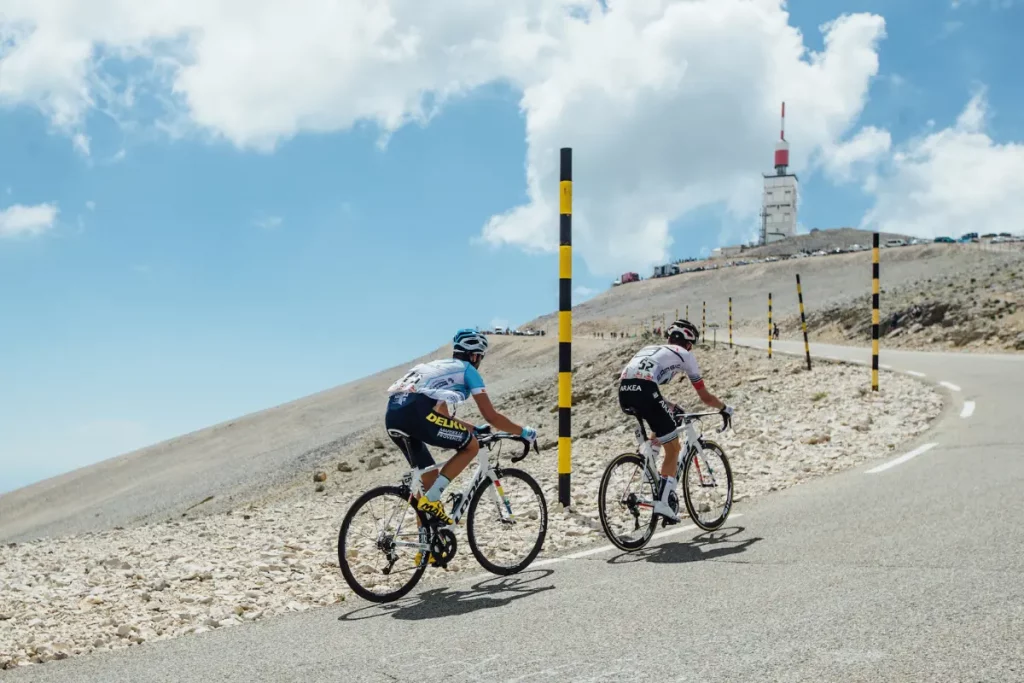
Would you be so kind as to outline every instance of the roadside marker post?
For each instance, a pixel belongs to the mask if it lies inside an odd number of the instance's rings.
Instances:
[[[732,297],[729,297],[729,345],[731,350],[733,347],[733,316],[732,301]]]
[[[880,266],[879,260],[880,250],[880,233],[874,232],[873,238],[872,291],[872,391],[879,392],[879,360],[880,296],[879,274]]]
[[[772,358],[772,339],[773,335],[772,314],[772,294],[770,291],[768,294],[768,355],[769,359]]]
[[[803,336],[805,344],[805,351],[808,371],[811,371],[812,367],[807,328],[800,275],[796,273],[796,283]]]
[[[702,303],[702,329],[701,336],[706,342],[706,301]]]
[[[558,421],[558,478],[559,502],[565,509],[571,506],[571,428],[572,376],[571,353],[572,329],[572,148],[560,148],[560,204],[559,291]]]

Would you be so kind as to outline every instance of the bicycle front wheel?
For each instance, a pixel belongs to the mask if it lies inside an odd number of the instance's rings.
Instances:
[[[399,599],[410,591],[420,579],[426,567],[429,553],[429,533],[422,515],[412,505],[403,489],[396,486],[382,486],[367,491],[354,502],[345,517],[339,533],[338,548],[339,565],[346,581],[355,593],[367,600],[375,602],[387,602]]]
[[[657,482],[646,473],[644,459],[636,453],[624,453],[617,456],[608,464],[600,482],[598,501],[600,521],[607,536],[615,546],[624,551],[634,551],[643,547],[652,539],[656,526],[656,520],[653,514],[653,503],[655,499]]]
[[[703,530],[709,531],[717,529],[726,521],[733,501],[733,480],[731,468],[723,450],[717,443],[701,439],[700,444],[703,452],[696,453],[687,460],[682,477],[684,500],[687,511],[694,523]]]
[[[537,557],[545,540],[548,522],[546,500],[538,483],[525,471],[510,468],[501,470],[494,480],[486,479],[476,488],[467,513],[467,539],[474,558],[489,572],[500,575],[510,575],[522,571]]]

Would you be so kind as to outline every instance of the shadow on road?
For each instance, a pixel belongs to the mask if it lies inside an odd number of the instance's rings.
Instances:
[[[437,618],[470,613],[479,610],[505,606],[512,602],[554,589],[553,585],[531,585],[553,574],[553,570],[525,570],[513,576],[491,578],[480,582],[465,590],[455,590],[445,587],[429,588],[391,603],[370,605],[351,611],[339,617],[338,621],[357,621],[370,618],[390,616],[396,619],[417,620]]]
[[[689,541],[677,542],[670,542],[649,546],[637,551],[622,553],[609,559],[608,564],[626,564],[639,561],[669,563],[682,563],[711,560],[744,552],[753,544],[764,539],[758,536],[740,540],[732,538],[743,532],[745,527],[727,527],[710,532],[702,532]]]

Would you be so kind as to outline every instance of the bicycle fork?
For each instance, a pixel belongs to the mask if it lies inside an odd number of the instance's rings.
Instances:
[[[509,498],[505,492],[499,477],[496,474],[491,480],[494,486],[490,488],[492,498],[498,510],[501,520],[503,524],[515,524],[515,516],[512,510]]]

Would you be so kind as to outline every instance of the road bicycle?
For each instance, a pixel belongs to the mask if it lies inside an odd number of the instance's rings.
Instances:
[[[655,530],[657,521],[653,513],[653,504],[660,485],[660,448],[655,448],[649,439],[642,420],[637,416],[638,425],[634,431],[637,449],[614,457],[605,469],[599,488],[599,515],[605,533],[615,546],[626,551],[638,550],[649,542]],[[676,419],[685,440],[680,451],[676,475],[682,489],[686,509],[693,522],[700,528],[708,531],[720,528],[727,518],[733,501],[733,477],[729,463],[721,446],[697,433],[693,425],[705,417],[720,415],[723,420],[722,432],[730,426],[730,416],[718,412],[677,414]],[[722,498],[720,507],[714,507],[710,501],[715,497]],[[712,516],[704,515],[715,509],[719,511]]]
[[[501,466],[501,441],[518,441],[525,447],[520,455],[511,457],[513,464],[522,460],[529,454],[529,442],[516,435],[482,428],[475,431],[481,447],[476,459],[476,467],[467,487],[449,494],[454,525],[445,525],[434,516],[416,510],[415,504],[424,491],[421,477],[427,472],[439,469],[443,463],[426,468],[414,468],[406,472],[398,485],[379,486],[364,493],[352,504],[341,525],[338,543],[338,560],[344,578],[355,593],[372,602],[390,602],[403,597],[417,585],[428,565],[445,569],[458,551],[454,529],[465,515],[468,544],[474,557],[486,570],[499,575],[515,574],[526,568],[539,554],[546,536],[548,519],[546,500],[539,484],[524,470]],[[372,529],[363,530],[357,517],[368,509],[373,518]],[[409,435],[398,430],[389,430],[407,453]],[[504,535],[493,558],[484,552],[484,545]],[[511,547],[517,539],[525,547],[526,553],[518,556]],[[488,513],[494,513],[494,524],[488,524]],[[394,581],[391,589],[384,585]]]

